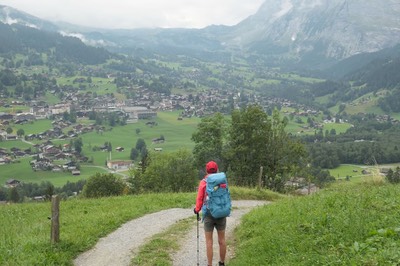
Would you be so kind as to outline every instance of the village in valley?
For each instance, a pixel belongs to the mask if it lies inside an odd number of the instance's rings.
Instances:
[[[84,163],[90,163],[90,159],[81,153],[82,145],[79,141],[79,136],[86,133],[93,132],[100,133],[110,129],[97,119],[109,118],[114,124],[109,121],[110,126],[135,123],[139,120],[148,120],[148,125],[153,125],[158,112],[173,111],[179,110],[179,114],[175,119],[180,120],[207,116],[217,112],[228,114],[233,110],[256,103],[267,111],[278,107],[284,115],[293,119],[295,116],[301,129],[300,134],[304,131],[313,131],[322,130],[325,123],[342,123],[343,121],[334,117],[324,116],[323,112],[314,108],[295,103],[286,99],[265,96],[255,93],[246,93],[240,91],[217,89],[184,94],[168,94],[157,92],[139,86],[134,88],[126,88],[135,91],[136,98],[119,100],[112,92],[101,95],[88,91],[76,89],[63,92],[60,101],[56,104],[50,104],[43,101],[12,101],[0,100],[0,106],[6,107],[10,110],[22,106],[30,111],[6,112],[0,113],[0,141],[14,141],[19,140],[31,144],[31,148],[25,149],[14,147],[9,149],[0,147],[0,165],[14,163],[18,163],[20,157],[31,157],[30,165],[33,171],[67,172],[72,175],[80,175],[79,164]],[[52,128],[41,132],[27,134],[21,129],[16,132],[12,132],[12,125],[28,125],[40,119],[50,119]],[[134,165],[132,160],[113,160],[109,158],[104,166],[111,171],[125,171]],[[8,179],[5,186],[13,186],[18,181],[17,177]],[[96,147],[99,151],[110,152],[109,147],[105,146]],[[65,140],[66,144],[54,144],[53,140]],[[163,142],[164,139],[154,138],[153,143]],[[124,147],[116,147],[115,151],[119,152],[123,151]],[[391,119],[388,117],[377,117],[377,119]],[[154,151],[163,151],[158,146]],[[313,119],[317,117],[324,117],[321,119]]]
[[[105,116],[110,114],[121,125],[135,123],[139,120],[145,119],[149,125],[153,125],[158,112],[180,110],[176,120],[188,119],[192,117],[203,117],[218,112],[228,114],[233,108],[239,108],[241,104],[241,93],[221,90],[211,90],[194,94],[181,95],[175,94],[168,95],[155,92],[140,87],[136,89],[137,98],[121,100],[115,98],[113,94],[97,95],[90,92],[77,91],[64,93],[59,103],[52,105],[42,101],[0,101],[1,107],[8,107],[10,111],[18,107],[23,107],[30,111],[6,112],[0,113],[0,141],[15,141],[19,140],[31,144],[31,148],[23,149],[13,147],[9,149],[0,147],[0,165],[18,163],[20,157],[31,157],[30,164],[33,171],[68,172],[73,175],[80,175],[79,163],[87,163],[91,159],[81,154],[81,144],[78,140],[80,135],[91,132],[103,132],[110,129],[101,123],[96,123],[96,118],[92,118],[94,114]],[[275,106],[290,107],[299,110],[305,110],[295,114],[300,116],[317,115],[318,111],[296,105],[288,100],[273,98],[265,98],[255,95],[246,95],[247,104],[258,104],[266,107]],[[24,130],[12,131],[12,125],[29,125],[40,119],[50,119],[52,128],[42,132],[25,134]],[[134,163],[130,160],[114,160],[110,158],[105,166],[109,169],[115,171],[128,170]],[[8,180],[6,185],[12,186],[19,182],[17,177]],[[108,146],[97,147],[98,151],[109,152]],[[55,144],[53,140],[64,140],[65,144]],[[159,143],[165,140],[156,138],[152,142]],[[116,152],[122,151],[125,147],[115,147]],[[154,148],[160,152],[163,148]],[[74,118],[70,119],[73,113]],[[85,124],[80,121],[87,121]]]

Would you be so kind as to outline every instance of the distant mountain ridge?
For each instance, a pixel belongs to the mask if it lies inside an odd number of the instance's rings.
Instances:
[[[400,43],[400,2],[396,0],[367,0],[266,0],[257,12],[235,26],[211,26],[201,29],[143,29],[119,30],[91,29],[64,23],[55,24],[41,20],[30,15],[5,6],[0,6],[0,21],[7,24],[17,23],[50,31],[57,31],[64,35],[77,37],[87,44],[104,47],[114,52],[134,53],[139,50],[154,53],[195,56],[203,58],[217,58],[228,59],[230,53],[238,53],[246,55],[254,55],[259,58],[263,58],[264,62],[269,65],[319,69],[329,67],[344,59],[363,53],[369,53],[392,47]]]

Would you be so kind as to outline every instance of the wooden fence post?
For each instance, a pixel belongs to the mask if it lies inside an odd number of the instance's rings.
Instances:
[[[51,201],[52,205],[51,224],[51,244],[54,244],[59,242],[59,235],[60,231],[59,230],[59,214],[60,196],[58,195],[53,195]]]
[[[260,166],[260,170],[259,175],[258,186],[260,190],[262,187],[262,178],[263,170],[263,166]]]

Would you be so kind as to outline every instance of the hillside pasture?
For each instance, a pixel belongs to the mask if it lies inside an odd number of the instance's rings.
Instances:
[[[14,125],[13,128],[13,134],[17,134],[15,133],[19,130],[17,129],[23,129],[25,133],[25,135],[33,134],[37,134],[43,132],[44,132],[52,128],[51,120],[47,119],[40,119],[42,120],[37,120],[30,122],[26,123],[28,124]],[[0,145],[1,147],[1,143]]]
[[[81,136],[84,145],[83,150],[86,157],[93,158],[95,165],[105,165],[105,161],[111,157],[112,160],[130,160],[130,150],[135,147],[138,139],[144,139],[148,150],[152,151],[156,148],[162,148],[163,152],[175,151],[181,148],[186,148],[190,150],[195,146],[191,140],[191,136],[200,120],[199,118],[185,118],[182,120],[178,120],[179,112],[160,112],[155,120],[140,120],[136,123],[115,127],[102,133],[91,132]],[[113,151],[111,153],[96,151],[92,148],[103,146],[105,142],[111,142]],[[165,139],[164,143],[153,143],[153,139],[160,138],[162,135]],[[125,151],[118,152],[114,149],[118,147],[123,147]],[[146,125],[147,122],[156,122],[157,126]],[[140,133],[136,134],[136,129],[140,129]]]
[[[400,162],[399,164],[393,164],[371,165],[363,165],[347,164],[343,164],[336,168],[332,169],[327,169],[333,177],[337,180],[345,180],[347,176],[351,179],[348,180],[354,182],[366,181],[370,180],[374,175],[379,175],[384,179],[383,175],[379,174],[379,169],[388,169],[390,168],[394,170],[395,168],[400,166]],[[361,173],[364,169],[368,173],[366,174]]]
[[[324,123],[323,126],[324,134],[327,129],[329,132],[333,129],[335,129],[336,133],[336,134],[345,133],[348,129],[352,127],[352,125],[348,123]]]
[[[180,112],[177,111],[173,112],[160,112],[155,120],[141,120],[137,123],[109,128],[104,132],[99,133],[95,132],[87,133],[80,136],[83,142],[83,154],[89,158],[92,163],[88,164],[81,164],[81,175],[74,176],[69,172],[33,171],[28,163],[33,157],[16,158],[19,163],[15,163],[4,165],[0,165],[1,172],[0,177],[0,184],[4,184],[9,179],[16,179],[25,182],[30,182],[39,183],[43,181],[50,181],[56,186],[62,186],[68,181],[73,182],[82,179],[86,179],[97,172],[108,172],[104,169],[106,166],[106,160],[110,159],[115,160],[130,160],[130,150],[135,147],[137,140],[140,138],[145,140],[147,147],[150,152],[157,148],[162,148],[162,152],[166,152],[175,151],[181,148],[193,149],[194,144],[191,140],[191,136],[200,120],[199,118],[185,118],[182,120],[178,120]],[[25,135],[42,132],[51,128],[51,120],[38,120],[32,123],[14,126],[14,134],[19,128],[24,129]],[[0,147],[8,149],[15,147],[24,150],[33,146],[20,140],[15,141],[4,141],[0,142]],[[95,151],[95,147],[102,147],[106,142],[111,142],[112,146],[112,153]],[[71,142],[68,138],[67,140],[53,140],[54,145],[60,145]],[[162,136],[166,139],[164,143],[153,143],[152,140]],[[118,147],[123,147],[125,151],[119,152],[114,150]],[[157,122],[155,126],[146,125],[147,122]],[[140,133],[136,135],[136,129],[140,129]]]
[[[72,86],[78,88],[83,85],[84,89],[82,92],[90,92],[95,93],[98,95],[103,95],[113,93],[117,99],[122,99],[126,97],[117,92],[117,88],[114,82],[114,79],[106,78],[92,77],[92,82],[87,82],[87,77],[81,76],[74,76],[72,77],[61,77],[57,78],[57,82],[59,86],[66,85]],[[83,82],[74,82],[74,80],[79,80],[80,78]]]
[[[76,182],[83,179],[87,179],[91,176],[98,172],[103,173],[109,172],[108,170],[98,167],[87,165],[82,165],[80,170],[81,174],[79,175],[74,175],[70,172],[63,172],[41,171],[33,171],[29,163],[33,158],[21,158],[18,163],[13,163],[4,165],[0,165],[0,184],[4,185],[6,181],[10,179],[15,179],[27,183],[40,183],[44,181],[48,181],[52,183],[55,187],[60,187],[68,182]]]

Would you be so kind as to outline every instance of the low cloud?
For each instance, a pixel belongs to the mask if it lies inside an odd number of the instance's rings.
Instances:
[[[112,1],[98,0],[41,0],[39,5],[37,1],[21,0],[0,0],[1,4],[8,5],[44,19],[63,21],[84,26],[103,28],[155,28],[153,27],[174,28],[180,27],[187,28],[201,28],[213,24],[233,25],[238,23],[250,15],[254,14],[265,0],[221,0],[217,1],[213,0],[206,0],[202,1],[194,0],[172,0],[168,1],[162,0],[116,0]]]

